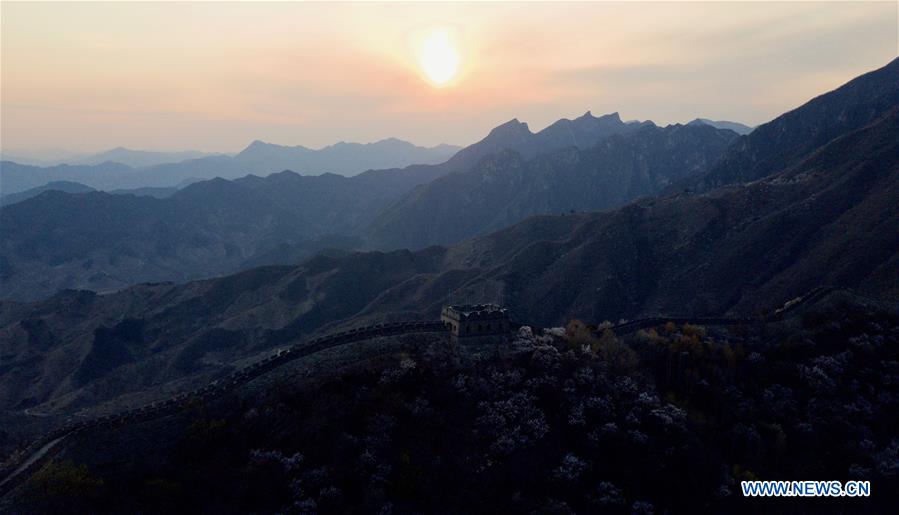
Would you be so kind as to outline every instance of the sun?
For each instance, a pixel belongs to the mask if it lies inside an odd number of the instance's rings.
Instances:
[[[459,53],[448,31],[440,29],[434,29],[426,35],[421,44],[418,57],[419,65],[425,76],[435,85],[439,87],[447,84],[458,74],[460,61]]]

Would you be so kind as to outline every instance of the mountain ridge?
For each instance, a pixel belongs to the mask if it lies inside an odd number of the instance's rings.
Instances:
[[[68,193],[83,193],[95,190],[89,186],[79,183],[71,181],[53,181],[42,186],[17,193],[6,195],[0,195],[0,206],[11,205],[39,195],[45,191],[51,190],[60,191]]]
[[[643,124],[625,132],[611,135],[586,148],[571,147],[529,158],[511,149],[485,158],[467,172],[446,175],[412,190],[379,215],[365,233],[375,248],[419,248],[433,244],[449,244],[515,223],[533,214],[600,210],[614,208],[638,197],[657,193],[670,184],[703,171],[713,164],[737,135],[731,131],[705,126],[675,125],[661,128],[653,124]],[[550,126],[557,134],[573,121],[565,120]],[[623,127],[618,114],[607,115]]]
[[[131,157],[123,160],[134,163],[135,156],[155,158],[166,154],[118,148],[97,155],[105,158],[100,164],[63,164],[51,166],[33,166],[5,160],[0,164],[0,185],[3,194],[18,193],[28,189],[40,187],[49,182],[64,180],[79,182],[96,189],[104,190],[152,187],[176,187],[187,179],[239,178],[249,174],[267,175],[289,169],[301,174],[312,175],[328,172],[351,176],[373,169],[389,169],[420,164],[435,164],[445,161],[457,151],[457,147],[443,144],[432,147],[420,147],[393,137],[368,144],[348,143],[330,145],[317,150],[297,145],[293,147],[272,144],[256,140],[236,155],[214,154],[140,166],[131,165],[115,162],[115,158],[124,154]]]
[[[702,176],[688,179],[678,186],[703,191],[730,184],[757,180],[782,170],[787,164],[804,156],[842,134],[866,126],[899,101],[899,57],[884,66],[855,78],[833,90],[822,94],[770,121],[757,127],[749,134],[741,137],[722,158],[718,164]]]

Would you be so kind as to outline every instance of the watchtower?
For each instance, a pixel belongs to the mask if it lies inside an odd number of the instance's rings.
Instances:
[[[441,320],[450,325],[452,337],[462,343],[481,343],[496,342],[511,334],[512,326],[508,310],[494,304],[479,304],[475,305],[453,305],[444,307],[441,314]]]

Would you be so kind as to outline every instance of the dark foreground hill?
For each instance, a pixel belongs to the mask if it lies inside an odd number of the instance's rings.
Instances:
[[[781,323],[727,330],[721,328],[668,324],[623,337],[607,331],[596,335],[577,321],[551,334],[523,332],[503,352],[465,353],[442,339],[379,342],[289,364],[225,397],[158,420],[93,431],[65,439],[56,456],[1,502],[0,509],[17,513],[597,513],[890,513],[897,501],[896,482],[899,382],[895,365],[899,346],[899,310],[841,294]],[[743,497],[741,480],[798,478],[871,481],[871,497],[770,500]]]

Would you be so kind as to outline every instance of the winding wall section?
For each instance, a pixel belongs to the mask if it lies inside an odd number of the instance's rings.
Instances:
[[[96,429],[117,427],[171,415],[196,402],[205,402],[221,396],[290,361],[335,347],[380,337],[419,333],[449,332],[449,326],[440,321],[386,323],[357,328],[299,343],[236,371],[226,378],[213,381],[202,387],[159,401],[115,414],[98,417],[62,426],[47,433],[33,442],[0,472],[0,495],[4,495],[18,483],[18,479],[28,477],[28,472],[34,470],[48,458],[61,441],[70,436]]]

